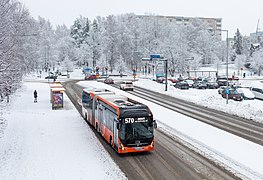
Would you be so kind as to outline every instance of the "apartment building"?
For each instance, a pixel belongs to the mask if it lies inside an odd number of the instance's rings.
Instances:
[[[212,18],[196,17],[192,17],[174,16],[170,16],[152,15],[136,15],[140,18],[145,19],[154,19],[159,22],[158,23],[162,24],[171,23],[188,25],[190,23],[196,20],[197,19],[201,20],[202,22],[208,26],[210,31],[214,32],[219,35],[221,36],[222,22],[222,18]]]

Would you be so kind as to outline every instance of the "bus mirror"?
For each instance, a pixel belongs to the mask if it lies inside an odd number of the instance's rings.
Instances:
[[[116,124],[117,126],[118,131],[120,128],[120,123],[118,121]]]
[[[157,126],[157,123],[155,119],[153,122],[154,129],[155,128],[156,130]]]

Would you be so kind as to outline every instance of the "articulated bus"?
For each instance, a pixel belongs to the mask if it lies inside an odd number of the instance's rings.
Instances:
[[[82,110],[83,116],[87,122],[91,124],[104,138],[118,153],[142,152],[154,150],[154,129],[157,125],[153,119],[153,115],[148,106],[126,97],[122,95],[117,95],[113,92],[107,91],[103,91],[97,92],[93,90],[88,91],[84,89],[82,96]]]

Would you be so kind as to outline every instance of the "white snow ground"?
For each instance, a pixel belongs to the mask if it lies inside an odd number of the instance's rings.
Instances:
[[[7,123],[5,128],[0,135],[0,180],[46,180],[55,179],[59,180],[88,179],[99,179],[101,180],[110,179],[114,180],[119,179],[127,179],[121,171],[101,145],[92,131],[82,118],[65,94],[64,95],[64,108],[61,110],[52,110],[49,97],[50,90],[48,83],[41,83],[25,82],[22,87],[11,99],[11,103],[3,109],[3,117]],[[36,88],[38,92],[38,103],[33,103],[33,92]]]
[[[49,101],[49,88],[47,84],[41,83],[26,82],[21,90],[12,97],[10,105],[3,108],[3,116],[8,123],[0,134],[0,179],[85,179],[89,178],[104,179],[125,179],[125,175],[120,170],[100,144],[89,128],[84,122],[69,100],[64,93],[65,106],[63,110],[52,111]],[[118,93],[123,94],[149,105],[158,123],[158,128],[174,136],[180,137],[186,143],[196,150],[221,164],[235,173],[244,179],[263,179],[263,148],[261,146],[197,121],[193,119],[171,111],[102,83],[91,81],[84,81],[79,84],[85,87],[90,86],[105,87]],[[164,92],[164,85],[148,80],[140,79],[135,85],[142,86],[147,88],[194,101],[209,107],[227,109],[231,112],[239,114],[241,113],[246,117],[262,122],[262,115],[263,101],[256,100],[250,101],[236,102],[229,100],[229,104],[217,94],[216,90],[196,90],[182,91],[170,86],[168,92]],[[33,104],[33,92],[34,88],[38,90],[40,98],[37,104]],[[76,71],[71,74],[71,78],[78,78],[83,79],[83,75]],[[42,79],[43,83],[48,81]]]

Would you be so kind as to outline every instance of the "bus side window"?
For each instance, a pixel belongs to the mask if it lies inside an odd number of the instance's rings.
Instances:
[[[88,95],[84,93],[82,95],[82,104],[83,102],[84,106],[88,106],[89,108],[90,102],[91,100],[90,95]]]

